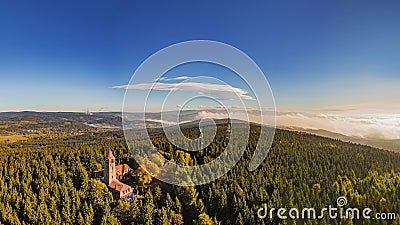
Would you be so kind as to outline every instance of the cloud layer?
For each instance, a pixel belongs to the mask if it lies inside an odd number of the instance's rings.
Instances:
[[[146,83],[115,86],[111,88],[142,90],[148,90],[171,91],[191,91],[195,92],[199,94],[205,94],[212,95],[220,99],[225,100],[236,99],[239,97],[244,100],[255,100],[252,96],[248,95],[248,91],[225,84],[216,84],[200,82],[193,82],[171,83],[166,83],[158,82],[154,83]],[[174,79],[184,79],[184,77],[178,77],[176,78],[171,78]]]
[[[349,136],[367,139],[400,139],[400,114],[372,114],[368,113],[362,114],[363,113],[354,114],[342,112],[338,113],[330,112],[332,113],[315,113],[293,112],[280,112],[277,117],[277,123],[279,126],[294,127],[298,127],[308,129],[322,129]]]
[[[276,116],[276,122],[278,127],[287,127],[309,129],[321,129],[351,137],[366,139],[393,140],[400,139],[400,114],[366,113],[357,113],[346,111],[347,112],[342,111],[340,112],[278,112]],[[248,119],[252,122],[260,123],[260,115],[258,110],[249,110],[246,112],[239,110],[237,111],[233,110],[231,116],[232,118],[244,120]],[[197,115],[197,119],[206,118],[224,119],[228,115],[222,110],[217,110],[200,110]]]
[[[161,77],[156,79],[155,81],[166,81],[181,80],[185,80],[190,78],[192,77],[184,76],[180,76],[173,78]]]

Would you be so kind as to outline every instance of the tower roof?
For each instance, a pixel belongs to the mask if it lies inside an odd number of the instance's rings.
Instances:
[[[106,156],[106,160],[107,159],[115,158],[111,150],[109,150]]]

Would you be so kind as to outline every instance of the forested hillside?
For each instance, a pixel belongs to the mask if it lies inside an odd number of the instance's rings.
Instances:
[[[347,197],[349,206],[362,208],[369,207],[375,212],[398,212],[400,208],[400,154],[302,133],[277,130],[273,146],[264,162],[256,171],[248,172],[247,167],[257,140],[253,132],[247,150],[240,161],[228,174],[209,184],[193,187],[180,187],[164,184],[156,180],[150,181],[150,190],[141,199],[123,200],[115,200],[105,185],[92,177],[92,172],[101,169],[106,151],[112,150],[117,158],[134,168],[138,167],[128,150],[121,131],[106,132],[72,137],[21,141],[12,143],[0,142],[0,224],[241,224],[390,224],[400,224],[400,218],[393,220],[331,220],[326,217],[322,220],[290,220],[282,221],[277,218],[260,220],[257,216],[257,210],[267,202],[269,208],[276,207],[314,207],[319,209],[331,205],[336,205],[336,199],[340,196]],[[221,135],[205,150],[205,154],[188,153],[171,146],[165,137],[156,131],[152,137],[155,145],[162,153],[179,163],[189,165],[205,162],[219,155],[228,140]],[[198,135],[198,129],[186,128],[183,132],[189,137]],[[224,133],[223,127],[219,127],[218,134]],[[253,125],[252,130],[257,133],[258,128]]]

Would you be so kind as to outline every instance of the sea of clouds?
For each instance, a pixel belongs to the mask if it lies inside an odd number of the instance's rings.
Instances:
[[[387,140],[400,139],[400,114],[367,113],[359,113],[355,114],[350,112],[304,112],[281,112],[277,114],[277,122],[278,126],[293,127],[298,127],[306,129],[322,129],[348,136],[366,139],[383,139]]]
[[[366,113],[341,111],[339,112],[276,112],[276,123],[277,127],[299,128],[316,130],[321,129],[340,134],[352,137],[367,139],[376,139],[391,140],[400,139],[400,113],[387,114],[383,113]],[[252,122],[260,123],[260,113],[254,110],[250,110],[246,113],[242,111],[233,111],[232,118],[244,120],[248,119]],[[226,112],[219,112],[203,110],[198,112],[197,119],[209,117],[209,118],[222,119],[227,117]]]

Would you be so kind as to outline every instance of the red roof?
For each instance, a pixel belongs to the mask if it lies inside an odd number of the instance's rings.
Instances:
[[[118,165],[114,168],[116,168],[117,174],[123,175],[128,172],[131,168],[130,169],[129,165],[125,164],[120,164],[122,165]]]
[[[119,192],[125,191],[129,189],[130,188],[131,188],[130,186],[123,183],[118,180],[113,180],[109,185],[109,187]]]
[[[109,150],[107,156],[106,154],[106,159],[108,159],[115,158],[111,150]]]

